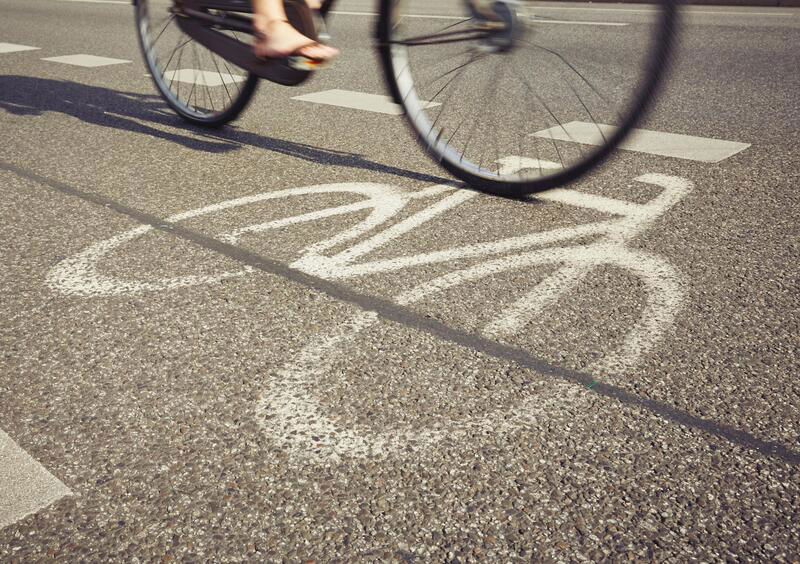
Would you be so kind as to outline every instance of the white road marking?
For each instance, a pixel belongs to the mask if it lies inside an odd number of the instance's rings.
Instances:
[[[12,524],[66,496],[73,495],[69,489],[22,449],[4,432],[0,429],[0,529]]]
[[[100,4],[110,4],[127,5],[131,5],[131,2],[123,0],[61,0],[59,1],[66,2],[93,3]]]
[[[756,12],[743,10],[739,11],[722,11],[683,9],[688,14],[748,16],[790,17],[798,15],[792,12]],[[658,9],[635,9],[613,8],[575,7],[551,6],[537,6],[535,10],[540,11],[545,10],[560,11],[564,10],[614,12],[621,13],[659,13]],[[59,0],[63,2],[86,3],[114,4],[130,6],[130,2],[126,0]],[[463,17],[442,15],[413,14],[405,17],[435,19],[463,19]],[[331,14],[376,17],[380,14],[373,12],[331,11]],[[604,25],[602,22],[595,25]],[[568,22],[572,23],[583,23],[581,22]]]
[[[609,26],[628,26],[628,23],[606,22],[583,21],[563,20],[553,20],[549,19],[535,18],[535,23],[542,23],[586,25]],[[403,18],[426,19],[435,19],[456,21],[457,20],[465,20],[465,16],[434,15],[416,14],[403,14]],[[379,13],[371,12],[337,11],[331,11],[330,14],[350,16],[378,17]]]
[[[348,183],[297,188],[235,199],[168,217],[170,223],[271,199],[332,193],[349,194],[362,199],[303,214],[240,228],[217,237],[233,244],[243,237],[329,217],[370,213],[349,228],[305,248],[291,267],[328,279],[344,279],[467,258],[487,258],[483,262],[444,274],[399,293],[394,298],[399,305],[410,305],[466,283],[497,273],[555,264],[558,269],[532,290],[495,315],[483,329],[484,335],[502,338],[518,333],[598,268],[611,266],[641,280],[645,293],[645,304],[638,320],[615,349],[609,351],[591,369],[609,378],[630,375],[643,358],[658,345],[682,306],[684,291],[680,273],[662,258],[627,245],[693,189],[686,179],[650,173],[634,180],[662,188],[660,194],[647,203],[635,203],[568,190],[553,190],[540,195],[541,199],[595,210],[614,217],[593,223],[465,245],[445,250],[363,262],[364,256],[383,247],[478,195],[472,191],[454,191],[451,185],[436,185],[414,193],[384,184]],[[326,374],[342,349],[379,320],[375,312],[361,312],[310,340],[309,344],[279,371],[270,388],[261,395],[257,408],[264,431],[276,441],[288,446],[297,458],[331,458],[392,454],[406,448],[432,446],[444,437],[459,437],[477,429],[483,432],[507,432],[532,423],[546,411],[538,397],[521,399],[514,407],[499,408],[474,418],[446,421],[428,430],[396,429],[384,433],[329,418],[319,399],[316,382]],[[52,269],[47,281],[54,289],[73,295],[116,295],[214,282],[227,277],[245,275],[248,270],[204,277],[180,277],[151,282],[119,280],[99,273],[98,263],[106,254],[152,230],[149,226],[142,226],[96,244]],[[558,168],[559,164],[510,156],[500,161],[503,173],[510,174],[525,168]],[[424,198],[439,199],[404,220],[380,230],[412,201]],[[580,401],[581,391],[565,386],[560,401]],[[353,240],[354,245],[331,256],[322,253]]]
[[[117,64],[130,63],[130,60],[126,60],[83,54],[72,55],[44,58],[42,60],[90,68],[100,67]]]
[[[379,113],[394,115],[402,115],[403,111],[401,107],[393,102],[390,96],[370,94],[360,92],[336,89],[323,91],[294,97],[291,99],[302,101]],[[426,107],[440,106],[440,103],[424,103]]]
[[[662,11],[656,8],[644,9],[609,8],[562,6],[542,6],[536,5],[536,11],[547,10],[559,11],[563,10],[588,11],[611,12],[623,13],[627,12],[634,13],[658,13]],[[688,9],[684,7],[683,10],[685,14],[724,15],[747,16],[774,16],[779,17],[784,16],[794,16],[798,14],[791,12],[753,12],[744,10],[742,11],[730,11],[700,10]]]
[[[168,71],[164,73],[164,78],[167,80],[212,87],[237,83],[246,81],[246,77],[238,75],[233,75],[226,73],[199,70],[186,68],[173,71]]]
[[[691,191],[691,183],[679,178],[649,173],[635,180],[662,187],[662,193],[648,204],[632,204],[599,197],[588,198],[586,207],[622,216],[617,220],[601,224],[603,237],[592,244],[541,249],[495,259],[427,281],[396,297],[397,304],[408,305],[464,283],[500,272],[543,264],[562,264],[560,268],[536,289],[502,312],[483,331],[490,336],[507,336],[522,330],[529,321],[572,289],[596,267],[613,266],[642,279],[647,293],[646,305],[636,326],[627,334],[622,345],[593,367],[596,372],[622,374],[630,371],[660,340],[682,304],[683,291],[679,275],[668,263],[643,251],[628,248],[625,244]],[[499,409],[481,416],[458,421],[448,421],[433,428],[421,430],[397,429],[381,432],[338,423],[326,415],[315,390],[315,382],[325,375],[341,350],[360,333],[378,321],[377,314],[362,311],[307,347],[278,373],[273,386],[262,395],[258,408],[266,432],[301,458],[338,460],[343,456],[356,457],[381,456],[414,448],[429,447],[445,437],[455,438],[479,430],[498,433],[535,423],[544,411],[537,398],[524,399],[511,410]],[[386,233],[396,229],[397,235],[408,232],[407,226],[420,225],[458,204],[452,197],[464,193],[458,192],[420,212],[421,219],[410,218],[378,234],[360,245],[363,251],[373,251],[396,237]],[[338,263],[341,276],[329,270],[336,260],[320,258],[323,272],[334,278],[353,274],[346,261]],[[579,205],[585,201],[564,189],[553,194],[553,200]],[[537,168],[541,163],[510,157],[506,162]],[[292,265],[306,270],[315,262],[308,256]],[[574,239],[584,234],[579,225],[561,237]],[[365,253],[345,250],[349,261]],[[453,259],[465,255],[462,248],[451,250]],[[475,193],[466,193],[462,200],[469,200]],[[483,251],[501,251],[484,247]],[[504,172],[513,173],[507,165]]]
[[[126,280],[103,274],[98,270],[98,264],[103,258],[123,245],[154,230],[150,225],[142,225],[90,246],[79,253],[59,263],[48,273],[47,282],[53,289],[68,295],[95,296],[117,296],[215,283],[226,279],[245,275],[253,271],[248,266],[240,271],[204,276],[185,276],[152,281]],[[353,239],[372,229],[375,225],[396,214],[406,203],[405,199],[394,195],[398,190],[390,186],[366,183],[346,183],[329,185],[305,187],[259,194],[245,197],[170,216],[165,221],[173,223],[245,205],[250,205],[273,199],[324,193],[341,193],[359,195],[366,198],[373,211],[365,220],[322,244],[309,247],[315,254],[327,250],[328,245],[335,245]],[[247,234],[351,212],[356,208],[346,205],[329,212],[325,210],[279,221],[237,230],[220,236],[220,240],[235,241]]]
[[[10,43],[4,43],[0,42],[0,54],[19,52],[34,50],[39,50],[40,48],[36,47],[16,44]]]
[[[716,163],[726,159],[748,148],[751,144],[686,135],[639,129],[633,129],[630,135],[620,144],[620,148],[633,151],[709,163]],[[600,146],[604,143],[604,139],[612,135],[618,129],[611,125],[575,121],[536,132],[533,136]]]
[[[629,23],[611,22],[586,21],[566,20],[559,20],[543,18],[537,18],[529,18],[536,24],[555,24],[578,25],[598,26],[619,27],[624,27],[630,25]]]

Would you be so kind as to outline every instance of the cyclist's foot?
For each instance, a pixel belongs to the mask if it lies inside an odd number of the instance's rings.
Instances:
[[[254,45],[254,52],[258,57],[269,58],[302,57],[318,63],[324,63],[330,61],[339,54],[339,50],[333,47],[322,44],[305,36],[298,31],[286,20],[271,20],[262,25],[256,24],[256,29],[260,33]]]

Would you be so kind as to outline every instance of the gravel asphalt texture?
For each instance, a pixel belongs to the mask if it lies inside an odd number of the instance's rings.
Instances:
[[[370,38],[370,17],[337,15],[332,29],[343,54],[336,66],[294,90],[264,84],[236,125],[212,132],[188,127],[169,112],[151,86],[136,43],[130,6],[42,0],[0,0],[0,41],[42,47],[37,51],[0,54],[0,320],[0,428],[74,493],[0,530],[0,561],[580,561],[800,561],[800,294],[799,281],[800,76],[797,72],[800,10],[690,7],[672,77],[644,128],[750,143],[752,147],[716,165],[622,151],[597,172],[569,187],[610,198],[647,203],[659,190],[633,179],[650,172],[684,178],[695,188],[628,245],[665,260],[680,275],[683,304],[656,347],[623,375],[593,369],[636,323],[648,294],[641,280],[618,268],[600,267],[515,337],[489,338],[480,332],[502,309],[554,272],[553,265],[501,272],[409,304],[398,304],[397,295],[441,275],[485,261],[481,256],[332,281],[288,267],[304,249],[357,223],[356,214],[336,216],[227,242],[220,235],[242,227],[355,201],[349,195],[327,194],[273,199],[176,222],[169,216],[237,198],[319,184],[359,182],[392,185],[408,194],[450,180],[413,142],[400,117],[292,101],[291,96],[335,88],[384,93]],[[533,197],[522,202],[478,195],[368,255],[372,261],[596,222],[601,213]],[[400,436],[437,428],[441,435],[388,453],[323,455],[294,450],[295,437],[275,435],[281,385],[302,362],[325,367],[311,385],[298,384],[296,395],[310,395],[338,428]],[[153,231],[114,250],[101,261],[102,274],[136,282],[248,270],[214,283],[112,295],[60,293],[51,281],[54,269],[87,248],[146,223]],[[40,59],[79,52],[133,61],[97,69],[73,67]],[[377,313],[374,323],[337,341],[334,337],[364,310]],[[581,17],[624,22],[636,13],[587,11]],[[328,340],[334,351],[303,361],[305,347]],[[398,222],[437,200],[414,199],[392,222]],[[501,414],[489,425],[458,424],[488,414]],[[576,13],[545,2],[552,17],[574,17]],[[364,11],[370,4],[346,1],[341,10]]]

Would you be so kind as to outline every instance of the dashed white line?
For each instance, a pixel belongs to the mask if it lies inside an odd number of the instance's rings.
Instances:
[[[608,8],[587,7],[536,6],[537,11],[545,10],[562,11],[560,10],[590,11],[625,13],[659,13],[660,9],[656,8],[644,9]],[[684,9],[684,12],[689,15],[697,14],[712,15],[758,16],[793,16],[798,14],[790,12],[777,12],[779,13],[767,12],[733,11],[721,11]]]
[[[73,495],[70,490],[20,447],[4,432],[0,429],[0,529],[12,524],[66,496]]]
[[[686,135],[639,129],[633,129],[629,137],[620,144],[620,148],[633,151],[709,163],[716,163],[726,159],[748,148],[751,144]],[[598,146],[603,144],[605,139],[612,135],[617,130],[614,126],[577,121],[573,121],[562,126],[556,126],[533,133],[537,137],[567,141]]]
[[[108,4],[129,5],[132,3],[128,1],[118,0],[61,0],[62,2],[85,3]]]
[[[534,19],[536,23],[550,24],[567,24],[586,25],[609,26],[625,26],[629,25],[628,23],[606,22],[580,21],[543,19],[538,18]],[[426,19],[455,20],[465,20],[464,16],[437,15],[415,14],[403,14],[403,18]],[[354,16],[379,17],[379,13],[371,12],[337,11],[331,11],[330,13],[336,15]]]
[[[72,55],[44,58],[41,60],[89,68],[93,68],[118,64],[130,63],[132,61],[85,54],[76,54]]]
[[[189,68],[172,71],[168,71],[164,73],[164,78],[167,80],[212,87],[223,85],[233,84],[239,82],[244,82],[246,77],[238,75],[233,75],[226,73],[206,71],[195,69],[187,69]]]
[[[36,47],[16,44],[10,43],[0,43],[0,54],[19,52],[34,50],[39,50],[40,48]]]
[[[393,115],[400,115],[404,112],[401,107],[393,102],[390,96],[372,94],[338,89],[328,90],[294,97],[291,99],[302,101],[334,106]],[[438,103],[426,103],[426,107],[431,107],[441,105]]]
[[[561,11],[573,10],[578,11],[591,11],[625,13],[657,13],[661,10],[656,8],[646,9],[608,8],[584,7],[540,6],[536,5],[536,11],[546,10]],[[779,17],[789,17],[796,16],[796,13],[783,11],[776,12],[727,11],[695,10],[684,10],[689,15],[701,14],[706,15],[756,16]],[[130,5],[130,1],[124,0],[58,0],[62,2],[83,3]],[[412,18],[445,19],[463,19],[463,17],[455,16],[416,14],[404,16]],[[362,16],[379,16],[376,12],[330,11],[331,14]],[[572,24],[581,22],[568,22]]]

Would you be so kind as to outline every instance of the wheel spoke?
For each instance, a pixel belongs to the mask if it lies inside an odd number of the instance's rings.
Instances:
[[[156,44],[166,30],[170,23],[174,20],[175,16],[174,14],[169,14],[171,15],[166,18],[167,20],[161,30],[156,37],[151,43],[151,47],[155,47]]]
[[[252,94],[256,84],[256,78],[250,74],[244,81],[239,77],[248,72],[236,67],[182,31],[180,26],[174,25],[178,16],[170,10],[171,1],[155,8],[150,0],[138,0],[136,15],[145,61],[150,70],[157,88],[169,105],[182,117],[193,123],[211,125],[226,123],[238,114]],[[214,29],[215,32],[230,36],[236,33],[229,30]]]
[[[656,84],[669,46],[665,31],[673,30],[673,0],[656,0],[664,5],[661,19],[652,26],[633,25],[610,28],[541,25],[523,11],[526,3],[509,0],[492,0],[491,15],[467,11],[473,15],[435,26],[412,3],[382,1],[383,21],[379,47],[391,63],[387,71],[410,123],[434,157],[456,176],[490,191],[509,190],[518,195],[571,180],[599,163],[619,140],[604,129],[604,122],[630,129],[646,106],[647,85]],[[576,139],[571,123],[587,122],[593,136],[598,132],[598,146],[590,150]],[[517,172],[498,164],[510,155],[520,155],[524,168]]]
[[[447,32],[429,34],[390,42],[392,44],[408,46],[427,46],[478,40],[489,38],[493,33],[484,29],[476,28],[475,29]]]

